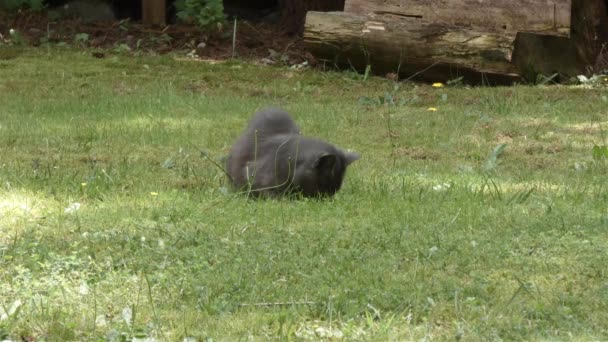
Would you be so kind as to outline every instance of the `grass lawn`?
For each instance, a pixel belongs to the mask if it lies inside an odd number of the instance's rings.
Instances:
[[[476,341],[499,340],[608,340],[608,162],[592,158],[593,145],[608,146],[608,90],[559,86],[494,88],[444,87],[393,82],[346,73],[303,71],[233,62],[215,64],[161,57],[132,57],[113,54],[98,60],[89,53],[69,50],[24,49],[0,58],[0,339],[50,341],[89,340],[212,341],[318,340],[403,341],[425,339]],[[228,191],[224,173],[200,153],[219,163],[254,111],[268,105],[281,106],[291,112],[306,135],[320,137],[363,156],[349,168],[342,190],[332,200],[249,200]],[[376,99],[387,92],[395,104],[380,105]]]

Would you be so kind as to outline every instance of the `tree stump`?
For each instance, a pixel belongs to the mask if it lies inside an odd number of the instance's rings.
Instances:
[[[601,71],[608,66],[608,57],[605,50],[608,39],[608,9],[604,0],[572,0],[572,23],[569,38],[559,37],[553,37],[541,34],[525,33],[518,34],[515,44],[515,48],[513,56],[513,62],[521,72],[528,80],[533,81],[538,74],[547,75],[557,73],[566,78],[584,74],[589,74]]]

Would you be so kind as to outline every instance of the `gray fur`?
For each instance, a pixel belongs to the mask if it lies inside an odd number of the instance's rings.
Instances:
[[[289,193],[300,193],[306,197],[327,196],[332,196],[339,190],[342,184],[347,166],[361,157],[358,153],[344,151],[330,144],[320,140],[301,136],[299,128],[286,111],[270,108],[255,113],[248,126],[233,146],[227,161],[227,172],[235,188],[240,191],[251,190],[251,195],[262,195],[277,196]]]

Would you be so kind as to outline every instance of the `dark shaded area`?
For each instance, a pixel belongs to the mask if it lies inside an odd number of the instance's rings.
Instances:
[[[224,0],[224,12],[228,19],[238,18],[237,19],[252,21],[258,21],[277,22],[279,18],[278,11],[278,4],[277,0],[260,0],[256,1],[238,0]]]
[[[280,23],[281,29],[290,34],[301,34],[303,30],[305,17],[307,11],[343,11],[344,7],[344,0],[228,0],[224,0],[224,5],[225,13],[228,19],[237,18],[241,20],[256,21],[263,21],[271,23]],[[135,21],[141,20],[142,14],[142,9],[141,0],[107,0],[106,2],[111,5],[118,19],[130,18]],[[167,22],[173,23],[176,11],[172,0],[167,0]],[[52,8],[62,6],[74,0],[46,0],[45,3]]]
[[[278,0],[260,0],[256,1],[238,0],[224,0],[224,8],[229,11],[233,9],[253,12],[258,11],[260,12],[277,9],[278,4]]]
[[[513,84],[522,83],[523,79],[517,74],[510,75],[487,72],[481,72],[478,70],[457,65],[445,63],[440,63],[432,65],[412,63],[401,65],[398,74],[396,68],[387,67],[380,63],[376,63],[376,68],[372,70],[374,74],[380,76],[385,75],[388,79],[412,81],[426,83],[453,81],[460,79],[463,83],[476,86],[512,86]],[[362,74],[367,72],[368,61],[364,59],[352,59],[344,60],[337,59],[332,62],[320,60],[317,63],[325,70],[354,70]]]
[[[130,18],[133,20],[137,21],[141,20],[142,14],[142,0],[107,0],[105,2],[111,5],[116,15],[117,19],[123,19]],[[66,4],[71,2],[71,0],[46,0],[45,3],[48,7],[52,8],[62,6]],[[172,5],[172,1],[167,1],[167,13],[173,13],[175,12]]]
[[[583,64],[593,69],[597,69],[598,64],[601,64],[600,59],[604,58],[606,45],[608,42],[608,8],[607,1],[589,0],[572,0],[571,34],[571,38],[575,45],[577,56]]]

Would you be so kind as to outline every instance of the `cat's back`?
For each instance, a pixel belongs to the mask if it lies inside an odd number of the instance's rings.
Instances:
[[[299,128],[287,112],[276,108],[266,108],[255,113],[249,122],[248,126],[232,147],[227,160],[227,171],[230,177],[237,186],[243,186],[247,181],[246,169],[248,164],[256,160],[262,163],[257,166],[261,168],[265,167],[264,161],[270,159],[281,145],[286,144],[289,146],[289,142],[292,138],[297,136],[300,132]]]
[[[287,112],[277,108],[266,108],[255,113],[248,126],[248,134],[256,134],[261,137],[264,136],[270,136],[282,134],[299,134],[300,130],[296,123]]]

